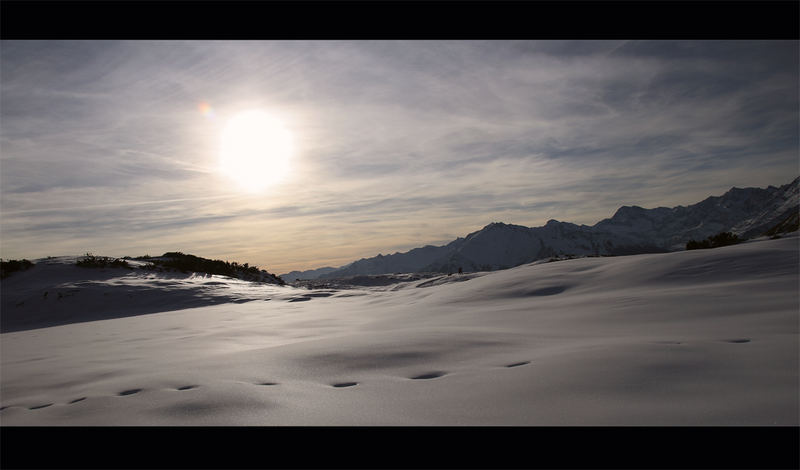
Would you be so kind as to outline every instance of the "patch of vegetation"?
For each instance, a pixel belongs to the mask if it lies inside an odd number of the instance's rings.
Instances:
[[[82,259],[77,260],[76,266],[87,268],[123,268],[134,269],[123,259],[92,255],[91,253],[87,253]]]
[[[796,212],[793,212],[786,218],[764,233],[764,235],[774,238],[780,238],[780,234],[784,233],[788,233],[800,230],[800,213]]]
[[[8,277],[11,273],[26,270],[33,267],[35,264],[30,261],[26,259],[18,260],[10,260],[4,261],[0,258],[0,279]]]
[[[707,237],[707,239],[699,241],[691,240],[686,244],[686,250],[703,249],[708,249],[737,244],[743,241],[737,237],[738,236],[730,232],[721,232],[719,234]]]
[[[556,262],[566,260],[570,260],[579,258],[579,256],[572,254],[564,254],[566,255],[555,256],[551,256],[547,261],[547,263]],[[592,257],[594,256],[588,255],[585,256],[588,257]]]
[[[232,262],[208,259],[180,252],[166,252],[160,258],[143,257],[135,259],[146,259],[151,262],[142,269],[166,271],[179,271],[183,273],[196,272],[220,275],[251,281],[276,283],[285,286],[285,281],[278,276],[245,263]]]

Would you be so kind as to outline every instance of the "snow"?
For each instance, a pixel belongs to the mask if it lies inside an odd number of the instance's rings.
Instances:
[[[87,270],[52,260],[3,280],[0,388],[0,425],[744,425],[798,425],[800,283],[797,235],[714,249],[614,257],[593,257],[533,263],[502,271],[423,278],[389,285],[355,286],[345,289],[310,289],[252,283],[216,276],[154,274],[131,270]],[[23,324],[21,311],[32,313],[32,322]],[[50,326],[54,316],[71,323]],[[57,300],[53,292],[72,293]]]

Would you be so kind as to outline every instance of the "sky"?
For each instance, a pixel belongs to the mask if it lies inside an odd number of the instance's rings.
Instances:
[[[624,205],[651,207],[688,205],[735,187],[781,186],[800,175],[799,44],[798,40],[604,41],[20,41],[0,40],[0,255],[4,259],[73,255],[135,256],[180,251],[210,258],[251,263],[276,274],[328,266],[338,267],[361,258],[406,251],[426,244],[441,245],[495,222],[539,227],[551,219],[592,226]],[[291,135],[292,148],[286,176],[260,191],[250,191],[220,169],[220,142],[227,124],[240,113],[255,110],[269,114]]]

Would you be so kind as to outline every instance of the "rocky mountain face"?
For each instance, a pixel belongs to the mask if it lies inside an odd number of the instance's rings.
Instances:
[[[419,272],[456,272],[460,268],[466,272],[504,269],[550,257],[619,255],[683,250],[688,240],[701,240],[721,232],[730,231],[745,239],[762,235],[771,230],[789,230],[796,226],[797,215],[800,210],[800,176],[792,182],[781,187],[755,188],[733,188],[721,196],[712,196],[694,205],[648,209],[636,206],[623,206],[610,218],[605,219],[592,226],[550,220],[542,227],[530,227],[500,223],[492,223],[477,231],[442,246],[426,246],[405,252],[359,260],[339,269],[322,274],[318,278],[338,278],[360,275]]]
[[[646,209],[636,206],[622,206],[612,218],[603,220],[597,223],[594,228],[628,236],[643,241],[648,241],[662,247],[673,250],[682,248],[689,239],[697,240],[724,231],[730,231],[746,239],[764,234],[767,230],[792,213],[797,212],[800,201],[798,194],[799,177],[794,181],[779,188],[770,185],[767,189],[755,188],[733,188],[721,196],[712,196],[696,204],[684,207]]]

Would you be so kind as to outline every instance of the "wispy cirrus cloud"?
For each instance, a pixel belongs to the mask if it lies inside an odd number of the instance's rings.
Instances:
[[[535,226],[551,218],[592,225],[625,203],[648,206],[688,204],[734,187],[789,183],[798,173],[798,41],[3,41],[0,45],[0,202],[3,257],[31,257],[88,250],[130,254],[180,249],[207,256],[239,258],[279,271],[341,264],[365,256],[446,241],[475,230],[493,220]],[[219,134],[227,118],[242,108],[265,108],[280,116],[295,135],[297,150],[290,179],[260,195],[242,194],[216,171]],[[199,102],[211,103],[215,117],[204,116],[196,110]]]

